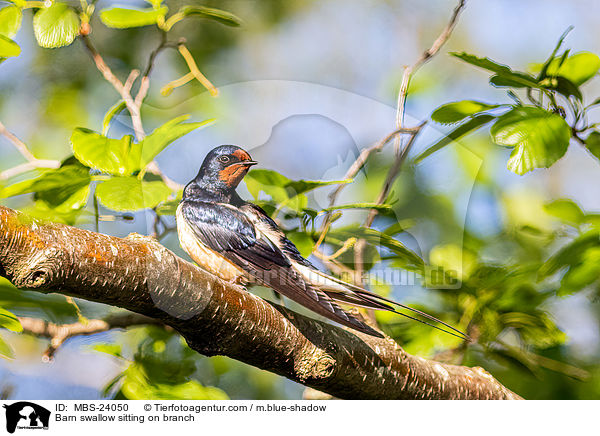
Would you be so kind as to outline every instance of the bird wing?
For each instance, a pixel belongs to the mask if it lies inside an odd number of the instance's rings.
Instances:
[[[300,304],[327,318],[367,334],[381,337],[381,334],[349,313],[340,308],[332,298],[320,289],[307,283],[292,265],[293,260],[278,246],[279,241],[263,226],[256,226],[256,215],[246,213],[249,209],[242,210],[228,204],[193,201],[183,201],[181,208],[181,213],[197,238],[209,248],[251,275],[260,283],[270,287]],[[285,250],[302,258],[295,246],[288,239],[289,245]],[[274,222],[272,222],[278,232],[283,235]]]
[[[466,334],[433,316],[426,313],[371,292],[361,287],[347,283],[335,277],[323,273],[302,256],[296,247],[285,235],[263,209],[251,203],[246,203],[239,207],[251,220],[257,229],[269,237],[276,246],[290,259],[293,269],[297,271],[304,281],[313,287],[319,290],[331,299],[335,301],[361,307],[378,310],[387,310],[461,338],[466,338]],[[444,329],[418,318],[396,310],[393,306],[397,306],[429,320],[442,325],[451,331]]]

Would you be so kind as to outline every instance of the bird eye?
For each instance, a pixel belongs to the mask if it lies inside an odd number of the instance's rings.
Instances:
[[[230,160],[229,156],[224,155],[219,157],[219,161],[222,163],[226,163],[225,164],[230,162]]]

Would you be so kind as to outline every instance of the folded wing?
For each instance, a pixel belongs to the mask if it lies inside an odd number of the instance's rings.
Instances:
[[[270,287],[300,304],[327,318],[367,334],[381,337],[381,334],[338,306],[334,299],[325,292],[305,281],[301,274],[292,266],[295,260],[288,257],[279,246],[279,242],[266,230],[256,226],[255,216],[227,204],[195,201],[183,201],[180,212],[196,236],[202,243],[251,275],[260,283]],[[288,250],[294,250],[302,258],[290,241]]]

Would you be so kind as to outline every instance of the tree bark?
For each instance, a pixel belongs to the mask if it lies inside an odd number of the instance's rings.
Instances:
[[[60,293],[124,308],[158,320],[174,328],[184,337],[191,348],[204,355],[225,355],[265,370],[270,371],[339,398],[354,399],[521,399],[483,369],[444,364],[409,355],[391,338],[377,338],[340,328],[299,314],[250,294],[243,288],[220,280],[211,274],[180,258],[151,238],[133,234],[125,238],[118,238],[59,224],[38,222],[16,211],[0,206],[0,274],[21,289]]]

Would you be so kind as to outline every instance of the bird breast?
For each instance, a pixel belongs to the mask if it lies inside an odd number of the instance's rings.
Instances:
[[[245,275],[244,271],[239,268],[221,255],[204,245],[195,234],[193,230],[187,223],[181,211],[181,203],[176,212],[178,237],[182,248],[200,267],[224,280],[232,282],[239,282],[241,278]]]

